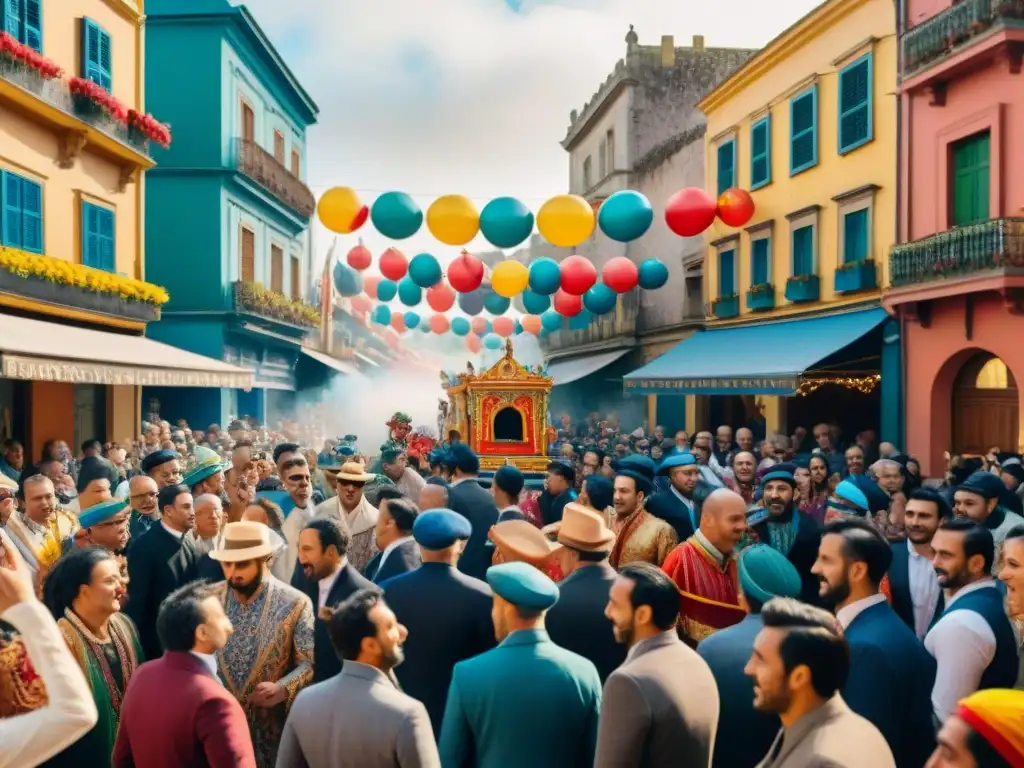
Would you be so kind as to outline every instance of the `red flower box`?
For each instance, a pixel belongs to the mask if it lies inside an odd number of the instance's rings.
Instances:
[[[133,109],[128,110],[128,125],[135,128],[146,136],[152,141],[164,148],[168,148],[171,142],[171,133],[169,128],[149,114],[144,114]]]
[[[60,77],[63,73],[61,67],[54,62],[48,59],[32,48],[19,42],[8,33],[0,33],[0,55],[10,59],[37,72],[45,79],[54,79]]]
[[[69,90],[74,96],[90,100],[106,112],[111,118],[123,124],[128,124],[128,111],[127,107],[101,86],[90,80],[78,77],[68,79]]]

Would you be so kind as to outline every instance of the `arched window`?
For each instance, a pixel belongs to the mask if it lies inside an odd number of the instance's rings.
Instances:
[[[496,413],[494,419],[494,439],[498,441],[505,441],[520,442],[524,441],[524,420],[522,414],[511,406],[506,406]]]

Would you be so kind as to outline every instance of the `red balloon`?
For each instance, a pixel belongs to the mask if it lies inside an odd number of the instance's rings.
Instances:
[[[720,219],[730,227],[742,227],[753,217],[755,210],[755,204],[750,194],[745,190],[736,187],[725,190],[719,197],[717,203],[717,212]]]
[[[372,305],[369,299],[366,296],[360,295],[351,298],[350,303],[353,310],[364,314],[368,312],[372,309]]]
[[[593,264],[585,257],[578,255],[572,255],[560,263],[561,289],[570,294],[581,296],[597,282],[597,271]]]
[[[502,316],[494,319],[492,325],[493,332],[502,337],[508,337],[514,334],[515,326],[515,322],[509,317]]]
[[[480,287],[484,276],[484,265],[479,259],[464,250],[448,267],[448,282],[454,290],[460,293],[469,293]]]
[[[404,277],[408,270],[408,262],[405,256],[397,248],[388,248],[381,256],[379,264],[379,268],[382,275],[390,280],[397,281]]]
[[[403,314],[396,312],[392,314],[390,325],[395,331],[400,333],[406,331],[406,326],[404,316]]]
[[[474,334],[483,335],[487,330],[487,320],[482,317],[474,317],[471,322],[471,328]]]
[[[435,314],[431,316],[429,323],[432,331],[437,334],[442,334],[448,331],[450,326],[448,318],[442,314]]]
[[[480,337],[474,334],[469,334],[466,338],[467,349],[475,354],[480,352],[482,348],[482,343]]]
[[[693,237],[701,234],[713,224],[717,210],[717,202],[703,189],[691,187],[683,189],[673,195],[666,204],[665,217],[666,223],[670,230],[682,237]]]
[[[370,299],[377,299],[377,290],[382,277],[375,275],[369,275],[364,278],[364,291]]]
[[[358,271],[366,270],[372,264],[372,253],[364,246],[360,244],[351,249],[347,255],[347,262],[349,266]]]
[[[542,326],[541,318],[536,315],[525,315],[519,320],[525,332],[537,335],[541,332]]]
[[[613,258],[607,262],[602,271],[602,280],[605,285],[617,293],[625,293],[633,289],[638,283],[638,266],[627,257],[621,256]]]
[[[553,309],[564,317],[574,317],[582,311],[583,306],[581,296],[568,293],[560,288],[553,296]]]
[[[428,305],[436,312],[446,312],[454,306],[456,299],[455,292],[442,281],[426,291],[426,300]]]

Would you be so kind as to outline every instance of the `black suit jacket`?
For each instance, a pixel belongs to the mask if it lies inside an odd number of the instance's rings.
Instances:
[[[693,519],[697,520],[699,525],[700,513],[699,509],[695,508],[692,520],[689,510],[683,502],[670,490],[660,490],[651,497],[645,507],[648,512],[673,526],[677,533],[680,542],[684,542],[694,534]]]
[[[893,609],[902,621],[916,634],[916,629],[913,600],[910,589],[909,565],[910,557],[907,541],[903,540],[891,544],[893,558],[888,572]],[[931,620],[930,626],[934,624],[942,614],[944,607],[944,593],[940,590],[936,608]]]
[[[451,487],[449,491],[449,505],[452,510],[462,515],[471,523],[472,532],[458,565],[459,570],[472,577],[483,580],[487,570],[491,563],[491,554],[486,545],[489,530],[498,521],[498,510],[491,494],[480,485],[475,478],[465,480]]]
[[[129,598],[125,612],[134,622],[139,632],[142,647],[146,661],[162,657],[163,649],[156,634],[156,619],[161,602],[176,589],[198,578],[198,558],[192,538],[186,535],[179,539],[167,531],[162,524],[156,523],[128,549],[127,560],[129,583]]]
[[[428,711],[435,735],[439,735],[455,664],[495,647],[495,638],[491,615],[493,597],[488,584],[464,574],[449,565],[440,563],[423,563],[419,568],[382,583],[387,603],[408,631],[408,638],[404,644],[405,660],[394,670],[404,692],[422,702]]]
[[[323,681],[341,672],[342,663],[335,651],[329,635],[328,622],[320,617],[319,602],[319,586],[318,582],[303,578],[300,588],[311,600],[314,611],[314,683]],[[327,596],[325,607],[334,608],[348,597],[360,589],[373,587],[372,583],[363,576],[347,561],[339,573]]]
[[[559,585],[559,600],[548,612],[545,622],[551,640],[562,647],[586,658],[594,664],[598,671],[603,685],[607,678],[625,659],[627,647],[615,641],[612,624],[603,614],[608,602],[609,591],[616,578],[616,571],[606,562],[601,564],[582,567],[563,580]]]
[[[378,584],[388,579],[415,569],[420,566],[421,559],[419,549],[415,542],[411,539],[396,547],[383,562],[383,569],[381,565],[383,552],[378,552],[371,560],[363,571],[363,576]]]

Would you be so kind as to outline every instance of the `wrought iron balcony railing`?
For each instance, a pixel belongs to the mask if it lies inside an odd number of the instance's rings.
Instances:
[[[238,138],[236,142],[236,161],[238,170],[256,182],[306,219],[311,218],[315,210],[315,197],[308,187],[270,153],[253,140]]]
[[[1018,26],[1024,25],[1024,0],[963,0],[919,24],[902,35],[901,40],[903,59],[903,77],[916,74],[935,62],[946,57],[997,25]]]
[[[951,279],[1011,267],[1024,268],[1024,218],[1005,218],[959,227],[908,243],[897,245],[892,249],[889,262],[890,282],[893,288],[944,279]]]

